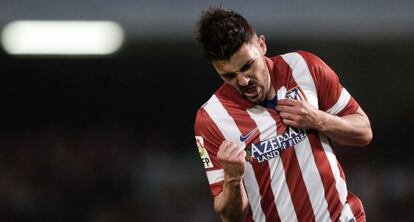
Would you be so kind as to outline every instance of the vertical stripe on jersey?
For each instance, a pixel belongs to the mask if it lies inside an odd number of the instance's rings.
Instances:
[[[217,97],[213,95],[208,102],[204,107],[204,108],[210,117],[217,126],[223,135],[225,139],[230,141],[239,142],[241,147],[245,147],[245,144],[240,142],[239,137],[241,133],[237,125],[234,120],[223,106]],[[255,174],[253,169],[249,162],[247,165],[244,178],[244,182],[250,205],[253,212],[253,217],[254,221],[265,221],[265,216],[260,204],[261,197],[259,191],[259,187],[255,178]]]
[[[314,212],[313,208],[310,201],[308,193],[301,170],[299,163],[299,161],[296,156],[295,152],[295,148],[289,148],[281,152],[281,158],[283,162],[284,168],[287,173],[286,178],[290,194],[293,202],[297,217],[299,221],[315,221]]]
[[[260,203],[261,203],[261,198],[260,189],[258,184],[255,178],[255,173],[253,168],[251,164],[247,162],[246,167],[245,174],[243,179],[250,205],[251,210],[252,208],[253,217],[254,221],[260,222],[261,221],[265,221],[265,214]]]
[[[265,215],[266,221],[277,221],[279,217],[277,211],[274,201],[275,198],[271,190],[270,178],[271,178],[270,172],[268,164],[257,164],[255,163],[252,167],[254,173],[254,177],[243,177],[247,180],[257,181],[258,188],[261,198],[257,199],[255,204],[262,207],[262,209]],[[258,128],[257,124],[251,119],[247,111],[243,110],[226,107],[227,112],[228,111],[229,115],[233,117],[237,116],[239,118],[233,118],[240,131],[244,135],[246,135],[253,130]],[[254,137],[254,142],[257,142],[260,138]],[[249,187],[245,188],[248,189]],[[250,165],[250,163],[247,164]]]
[[[302,212],[297,212],[299,220],[305,219],[307,220],[328,221],[330,217],[329,212],[325,210],[328,208],[328,204],[324,196],[324,192],[322,180],[315,162],[310,144],[308,139],[304,139],[306,140],[296,145],[294,150],[285,150],[282,154],[282,158],[284,162],[285,168],[290,168],[288,172],[292,172],[294,168],[301,177],[293,178],[291,180],[292,185],[288,184],[292,194],[294,194],[298,196],[293,197],[294,203],[300,204],[302,207],[295,207],[295,209],[305,208]],[[297,53],[289,53],[281,56],[291,69],[293,79],[296,83],[304,92],[308,102],[318,109],[318,97],[316,87],[312,76],[305,60]],[[306,215],[308,212],[313,212],[313,215]],[[303,193],[303,195],[297,195],[299,193]],[[291,175],[287,175],[289,178]],[[307,198],[305,200],[303,196]]]
[[[324,185],[322,181],[320,172],[317,165],[323,163],[323,161],[317,161],[318,163],[314,161],[318,159],[312,152],[314,148],[310,138],[313,135],[308,133],[308,137],[302,142],[296,145],[295,148],[296,154],[306,187],[315,216],[315,221],[328,221],[330,217],[330,213],[325,209],[328,209],[328,204],[324,194],[325,194]],[[326,171],[330,169],[322,169]]]
[[[331,149],[327,149],[316,152],[314,145],[317,144],[312,144],[312,153],[310,149],[305,149],[305,153],[301,156],[305,158],[309,156],[314,158],[310,161],[299,161],[302,163],[311,164],[312,168],[317,171],[309,170],[307,172],[321,172],[318,176],[318,180],[314,180],[320,185],[313,185],[324,191],[326,199],[320,202],[312,197],[312,192],[310,192],[312,205],[315,209],[326,209],[325,207],[329,208],[330,217],[333,219],[337,218],[338,213],[338,201],[342,204],[344,199],[344,195],[339,195],[338,193],[342,186],[340,180],[337,181],[333,179],[340,179],[332,175],[332,170],[337,169],[337,167],[331,168],[332,164],[337,161],[335,157],[330,155],[333,154]],[[292,75],[296,83],[306,94],[309,103],[318,108],[318,97],[316,87],[312,76],[305,60],[297,53],[290,53],[281,56],[292,70]],[[335,105],[331,107],[331,111],[340,111],[346,106],[347,101],[343,107],[342,105],[345,100],[349,101],[350,96],[344,88],[341,94],[342,99],[339,99]],[[325,167],[319,167],[324,165],[328,160],[330,164]],[[335,181],[334,187],[328,181]],[[318,215],[318,212],[315,212],[317,218],[324,215]],[[305,165],[300,168],[303,169],[309,169]],[[332,180],[329,180],[326,176],[331,177]],[[315,143],[312,140],[307,142]],[[321,146],[318,140],[318,147]],[[303,175],[306,181],[307,176]],[[310,184],[307,183],[308,190]],[[298,156],[299,160],[303,159]],[[320,177],[324,174],[324,178]],[[297,154],[301,154],[298,151]],[[317,205],[318,203],[323,205]]]
[[[204,108],[214,123],[215,123],[226,140],[229,140],[235,142],[239,142],[238,146],[244,147],[245,145],[244,143],[240,142],[239,138],[240,134],[240,132],[235,122],[231,116],[229,114],[215,95],[213,95],[204,107]]]
[[[320,133],[319,132],[319,136],[321,144],[324,150],[332,171],[334,179],[335,179],[335,186],[339,195],[339,198],[342,205],[344,205],[346,201],[347,195],[348,194],[347,187],[345,180],[341,177],[341,173],[339,168],[339,164],[332,149],[329,144],[327,137]]]
[[[337,102],[330,108],[325,112],[327,112],[334,115],[338,113],[344,109],[348,103],[351,97],[351,96],[348,91],[344,88],[342,88],[340,96]]]
[[[268,163],[257,163],[253,165],[253,167],[259,187],[259,189],[261,196],[261,205],[264,212],[265,213],[266,221],[279,222],[280,218],[277,211],[275,203],[275,196],[272,191],[271,182],[271,174],[270,169]]]
[[[284,60],[289,66],[292,71],[292,75],[294,79],[298,86],[300,86],[303,91],[305,92],[307,99],[307,101],[315,107],[318,108],[318,99],[316,87],[314,83],[313,78],[307,65],[306,61],[297,53],[289,53],[287,54],[281,55]]]
[[[281,221],[297,221],[297,219],[293,203],[290,196],[288,187],[286,181],[283,165],[280,158],[273,158],[265,162],[257,164],[262,165],[268,164],[270,169],[269,178],[271,178],[271,190],[273,193],[274,198],[272,201],[277,207],[279,216]],[[277,128],[276,123],[272,116],[268,113],[266,109],[260,106],[256,106],[247,110],[251,118],[255,121],[258,128],[261,133],[260,136],[260,141],[262,141],[277,136]]]
[[[331,161],[328,156],[333,156],[332,150],[328,151],[323,148],[321,143],[317,134],[311,133],[313,134],[308,134],[308,138],[311,145],[314,158],[316,162],[317,169],[322,177],[321,177],[323,185],[320,187],[324,189],[325,198],[328,204],[328,208],[332,221],[336,221],[339,217],[343,204],[341,203],[339,195],[339,191],[337,187],[338,183],[337,179],[334,174],[332,167]]]

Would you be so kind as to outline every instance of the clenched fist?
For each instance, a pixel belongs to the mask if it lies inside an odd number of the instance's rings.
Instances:
[[[221,145],[217,154],[217,157],[223,169],[227,180],[238,180],[242,179],[245,171],[246,162],[245,157],[246,159],[246,152],[240,147],[236,143],[229,141],[224,141]]]

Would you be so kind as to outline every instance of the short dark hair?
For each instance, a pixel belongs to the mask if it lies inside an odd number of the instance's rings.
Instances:
[[[229,60],[232,55],[241,48],[242,44],[249,42],[255,34],[253,29],[245,18],[239,14],[231,10],[226,10],[219,8],[212,8],[206,11],[203,11],[198,24],[197,40],[201,45],[207,59],[211,62],[221,60]]]

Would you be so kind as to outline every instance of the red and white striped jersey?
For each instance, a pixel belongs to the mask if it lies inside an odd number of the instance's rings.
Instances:
[[[246,221],[267,222],[283,221],[365,221],[365,216],[362,205],[358,198],[347,191],[344,173],[332,150],[328,139],[322,134],[314,130],[304,130],[294,129],[284,125],[278,113],[272,108],[254,104],[244,98],[230,85],[224,84],[215,93],[198,111],[195,124],[195,134],[199,152],[202,159],[213,196],[218,195],[222,190],[224,172],[216,156],[221,143],[225,140],[230,140],[238,143],[240,147],[245,147],[248,154],[251,158],[247,165],[243,181],[249,201],[250,210]],[[271,81],[278,98],[304,99],[317,108],[334,115],[342,116],[356,112],[359,106],[345,88],[341,85],[335,72],[320,59],[311,53],[300,51],[265,59],[271,76]]]

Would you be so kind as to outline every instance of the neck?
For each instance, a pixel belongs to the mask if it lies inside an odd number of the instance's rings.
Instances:
[[[269,89],[267,94],[266,97],[267,100],[271,100],[276,96],[276,92],[273,87],[270,75],[268,72],[268,89]]]

